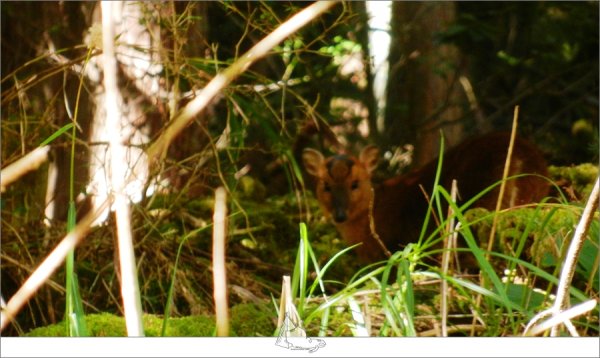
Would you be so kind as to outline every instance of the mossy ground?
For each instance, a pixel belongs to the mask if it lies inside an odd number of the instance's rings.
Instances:
[[[250,337],[271,336],[275,329],[274,317],[263,307],[251,304],[242,304],[234,306],[231,310],[230,336]],[[196,315],[192,316],[168,318],[165,336],[174,337],[209,337],[215,335],[215,324],[214,317],[210,315]],[[125,321],[123,317],[107,313],[85,315],[86,326],[91,337],[127,337]],[[63,337],[68,336],[67,327],[64,320],[59,323],[34,329],[25,335],[31,337]],[[165,318],[146,313],[143,317],[143,324],[145,336],[150,337],[158,337],[163,336],[162,329]]]

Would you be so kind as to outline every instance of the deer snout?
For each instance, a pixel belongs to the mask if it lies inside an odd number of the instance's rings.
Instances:
[[[349,199],[347,189],[343,186],[338,186],[331,189],[331,199],[332,197],[331,207],[332,217],[336,223],[341,223],[345,222],[348,218],[348,212],[349,210],[348,205]]]
[[[336,223],[342,223],[346,221],[347,219],[347,215],[345,211],[341,208],[336,208],[334,212],[333,218]]]

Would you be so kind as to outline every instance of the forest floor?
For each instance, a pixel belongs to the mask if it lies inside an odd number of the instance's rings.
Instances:
[[[133,222],[139,282],[147,336],[211,336],[214,330],[211,257],[212,233],[211,225],[213,198],[174,201],[175,196],[165,195],[146,203],[134,206]],[[297,195],[254,197],[252,192],[239,195],[231,208],[227,254],[227,268],[232,335],[245,336],[267,336],[275,334],[282,276],[297,274],[296,261],[300,243],[299,222],[306,221],[313,257],[322,269],[330,259],[346,247],[331,224],[319,216],[318,205],[309,193],[302,200],[312,214],[309,220],[301,220]],[[367,320],[367,331],[372,335],[395,335],[399,332],[388,326],[380,275],[357,286],[353,286],[365,272],[351,252],[342,255],[329,266],[317,289],[304,302],[302,310],[306,314],[317,312],[332,297],[353,287],[352,293],[332,306],[333,310],[326,329],[322,329],[322,315],[307,322],[306,331],[312,335],[351,336],[357,334],[352,308],[360,307]],[[99,336],[120,336],[125,334],[114,226],[110,223],[92,230],[75,252],[78,281],[91,334]],[[548,236],[567,238],[579,218],[575,209],[550,205],[539,211],[534,208],[514,210],[501,217],[497,236],[500,242],[517,239],[527,230],[529,242],[522,258],[557,276],[561,255],[555,248],[560,242],[547,243]],[[60,229],[50,230],[38,222],[30,222],[22,229],[10,231],[3,228],[2,243],[2,292],[9,297],[65,234]],[[59,270],[29,303],[3,335],[62,336],[66,331],[62,320],[65,304],[63,270]],[[411,266],[414,329],[419,336],[439,335],[440,311],[440,280],[429,274],[432,270]],[[494,332],[474,322],[472,311],[473,292],[457,287],[450,287],[449,317],[454,335],[502,335],[508,332]],[[596,224],[584,249],[582,267],[578,270],[575,286],[593,296],[598,294],[597,270],[598,228]],[[552,168],[553,180],[569,183],[568,191],[584,202],[599,169],[595,165],[575,168]],[[487,239],[492,220],[485,210],[475,209],[467,212],[470,219],[481,222],[472,229],[478,236]],[[547,286],[536,280],[527,284],[531,288],[528,312],[544,306]],[[512,289],[520,290],[515,278],[522,277],[522,272],[507,271],[506,261],[493,260],[498,275],[516,284]],[[163,326],[167,301],[171,293],[173,298],[168,326]],[[598,333],[598,321],[592,317],[587,323],[591,328],[585,332],[593,335]],[[478,281],[477,275],[455,272],[456,279]],[[313,265],[306,282],[311,286],[318,276]],[[398,283],[393,281],[398,272],[391,275],[390,288],[400,290]],[[553,218],[532,224],[534,215]],[[50,325],[48,329],[34,329]]]

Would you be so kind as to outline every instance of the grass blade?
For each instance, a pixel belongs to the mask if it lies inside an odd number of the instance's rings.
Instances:
[[[79,290],[74,264],[74,250],[71,250],[68,254],[66,260],[66,317],[68,336],[88,336],[88,333],[85,321],[82,301]],[[72,200],[69,205],[67,227],[67,231],[70,232],[76,227],[76,210],[74,202]]]
[[[70,122],[62,127],[47,138],[38,146],[42,147],[50,143],[60,136],[61,135],[74,127],[74,123]]]

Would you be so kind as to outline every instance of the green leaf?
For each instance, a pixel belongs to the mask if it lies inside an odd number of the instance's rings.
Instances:
[[[64,133],[72,128],[73,128],[74,124],[71,122],[62,127],[43,141],[40,145],[40,147],[44,146],[50,143],[56,139],[58,137]]]

